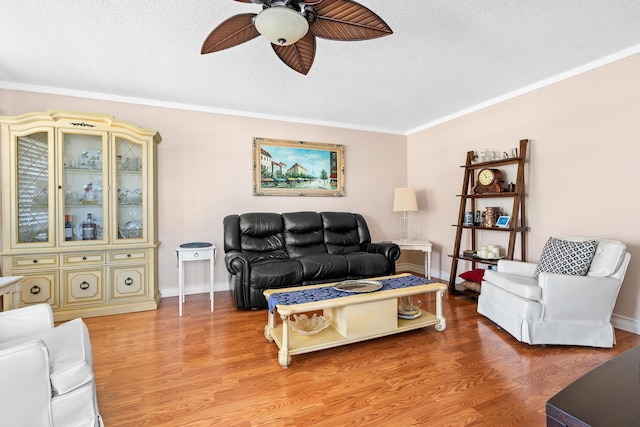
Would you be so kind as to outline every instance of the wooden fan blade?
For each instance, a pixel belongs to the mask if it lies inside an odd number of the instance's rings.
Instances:
[[[390,27],[376,14],[364,6],[350,0],[324,0],[315,7],[318,15],[316,20],[310,26],[310,30],[318,37],[327,39],[349,41],[370,39],[385,36],[393,33]]]
[[[252,13],[245,13],[236,15],[224,21],[213,30],[205,40],[202,46],[201,54],[205,54],[215,52],[236,46],[259,36],[260,34],[254,26],[253,19],[256,15]]]
[[[314,61],[316,44],[315,37],[310,31],[305,36],[297,42],[288,46],[283,46],[272,44],[272,46],[276,54],[284,63],[295,71],[305,75],[308,73]]]

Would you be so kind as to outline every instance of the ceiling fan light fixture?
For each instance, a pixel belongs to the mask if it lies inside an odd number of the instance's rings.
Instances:
[[[275,6],[264,9],[255,18],[254,24],[258,32],[267,38],[273,44],[283,46],[291,45],[295,43],[305,36],[309,29],[309,24],[306,18],[300,13],[285,6]]]

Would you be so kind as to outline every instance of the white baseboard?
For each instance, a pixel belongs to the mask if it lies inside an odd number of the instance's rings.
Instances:
[[[185,286],[185,295],[189,295],[205,293],[209,293],[209,283],[204,283],[202,284],[193,284]],[[178,297],[178,288],[177,286],[173,288],[163,288],[159,289],[160,294],[161,298],[170,297]],[[214,292],[224,291],[228,291],[229,287],[228,282],[214,282]]]
[[[611,320],[612,325],[616,328],[633,333],[640,336],[640,321],[622,316],[613,314]]]
[[[421,265],[409,263],[396,263],[396,271],[399,272],[414,272],[423,275],[425,275],[425,270],[424,265]]]
[[[425,271],[424,264],[400,263],[396,263],[396,271],[407,272],[414,272],[425,276]],[[431,275],[432,279],[437,279],[445,281],[448,281],[449,274],[442,271],[433,269],[433,266],[431,270]]]

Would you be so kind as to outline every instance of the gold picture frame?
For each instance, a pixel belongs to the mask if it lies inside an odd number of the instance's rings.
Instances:
[[[327,196],[340,197],[344,196],[344,145],[298,141],[284,140],[254,137],[253,142],[253,190],[255,196],[307,196],[318,197]]]

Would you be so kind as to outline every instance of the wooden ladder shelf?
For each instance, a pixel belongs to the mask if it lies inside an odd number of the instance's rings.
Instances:
[[[456,234],[453,255],[450,255],[452,262],[448,287],[450,293],[459,292],[455,286],[459,261],[467,261],[472,263],[472,268],[476,268],[476,264],[497,265],[497,260],[479,259],[472,255],[465,254],[461,247],[461,242],[465,233],[470,233],[471,251],[477,250],[478,232],[493,231],[509,233],[508,247],[504,259],[513,260],[517,236],[520,236],[520,252],[522,261],[526,261],[526,233],[529,229],[526,224],[525,197],[525,182],[524,169],[529,139],[520,140],[518,156],[503,159],[474,163],[475,154],[472,150],[467,153],[463,179],[458,219],[456,225]],[[464,220],[465,212],[476,212],[476,201],[483,199],[495,199],[498,198],[512,198],[511,218],[508,227],[488,227],[481,224],[465,225]],[[512,192],[504,188],[499,191],[476,194],[473,190],[476,185],[477,173],[486,168],[490,169],[512,164],[516,164],[517,168],[515,187]]]

